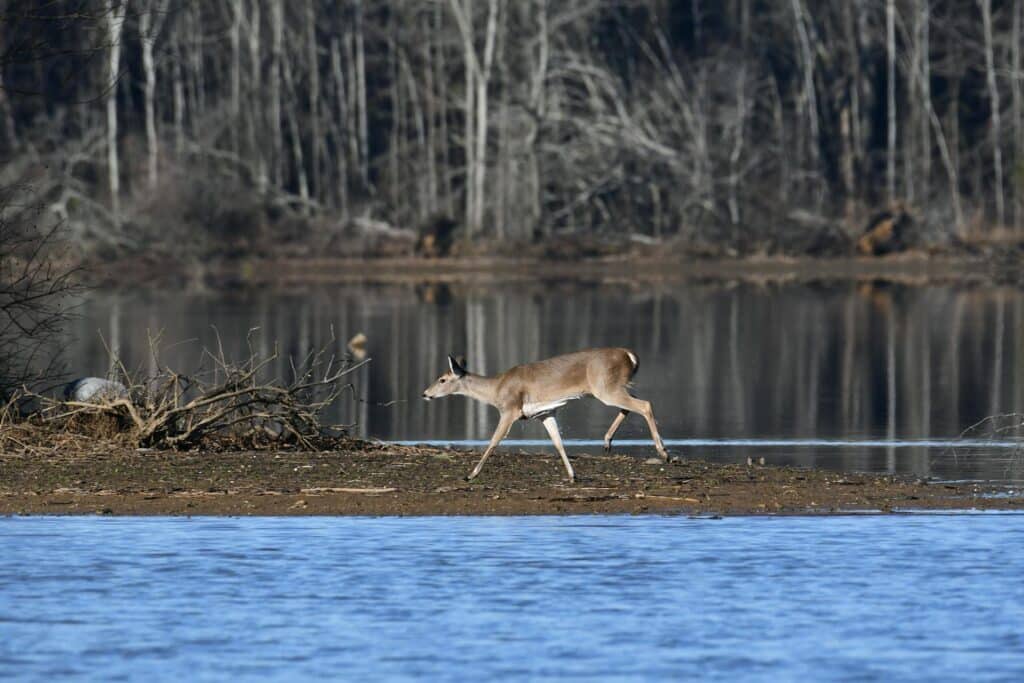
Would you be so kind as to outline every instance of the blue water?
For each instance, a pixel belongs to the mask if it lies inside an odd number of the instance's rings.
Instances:
[[[600,677],[622,679],[692,676],[707,680],[1020,680],[1024,673],[1024,515],[946,515],[693,519],[679,517],[115,519],[87,518],[0,518],[0,678],[37,679],[169,680],[341,678],[355,680],[424,676],[441,679]]]

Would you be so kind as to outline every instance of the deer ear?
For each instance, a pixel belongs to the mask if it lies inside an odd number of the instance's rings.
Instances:
[[[452,355],[448,355],[448,360],[451,371],[456,377],[463,377],[466,373],[465,366],[465,360],[463,356],[456,357]]]

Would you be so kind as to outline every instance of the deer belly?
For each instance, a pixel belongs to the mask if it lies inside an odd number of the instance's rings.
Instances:
[[[543,402],[525,402],[522,409],[523,415],[526,419],[532,419],[548,415],[552,413],[559,408],[565,405],[570,401],[580,398],[583,394],[577,394]]]

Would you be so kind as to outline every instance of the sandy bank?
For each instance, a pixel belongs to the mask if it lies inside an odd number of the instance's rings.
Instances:
[[[228,515],[500,515],[589,513],[804,514],[911,509],[1024,509],[1024,497],[988,497],[994,489],[974,484],[950,484],[864,474],[842,474],[785,467],[714,464],[691,458],[667,465],[650,465],[632,456],[593,454],[573,458],[579,481],[571,485],[563,480],[559,461],[552,455],[499,452],[475,482],[462,480],[479,456],[477,452],[405,447],[354,442],[348,448],[330,451],[173,452],[114,449],[100,453],[0,454],[0,514]]]

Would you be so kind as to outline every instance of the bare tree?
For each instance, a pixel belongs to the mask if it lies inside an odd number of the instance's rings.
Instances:
[[[978,0],[982,15],[986,72],[986,81],[988,89],[991,126],[991,134],[993,153],[993,165],[995,176],[995,186],[996,220],[998,226],[1003,226],[1005,221],[1004,196],[1001,131],[1000,96],[996,80],[996,71],[994,60],[991,0]]]
[[[145,83],[144,92],[145,123],[148,157],[147,172],[150,189],[156,189],[158,181],[158,162],[159,146],[156,125],[156,71],[153,53],[153,44],[166,16],[166,0],[149,0],[148,5],[139,12],[138,23]]]
[[[896,93],[896,55],[895,32],[895,0],[886,0],[886,50],[887,64],[886,79],[887,145],[886,168],[886,196],[890,202],[894,200],[896,195],[896,150],[897,128]]]
[[[7,403],[14,394],[25,387],[40,388],[52,384],[61,377],[63,370],[61,353],[64,343],[64,326],[70,316],[71,308],[67,301],[80,290],[74,269],[61,266],[62,228],[60,224],[41,229],[36,225],[43,212],[42,205],[35,205],[31,190],[22,187],[0,188],[0,401]]]
[[[118,146],[117,88],[120,68],[121,38],[127,3],[116,0],[107,0],[108,18],[108,32],[110,41],[107,83],[108,87],[106,108],[107,114],[107,158],[111,212],[115,220],[120,220],[120,176]]]

